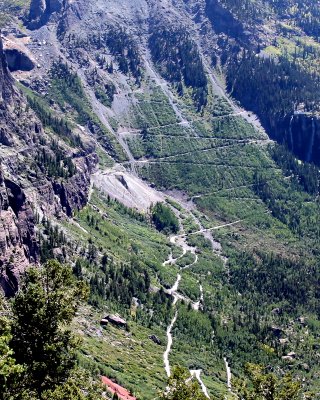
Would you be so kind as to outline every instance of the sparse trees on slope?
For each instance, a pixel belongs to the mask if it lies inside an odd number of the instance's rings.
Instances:
[[[234,383],[234,389],[233,389],[241,400],[297,400],[309,398],[307,394],[302,392],[301,383],[293,380],[292,376],[287,375],[282,378],[278,378],[275,374],[265,372],[263,367],[253,364],[247,364],[248,379],[244,380],[236,380]]]

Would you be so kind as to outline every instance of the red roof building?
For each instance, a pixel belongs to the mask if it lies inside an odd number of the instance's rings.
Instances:
[[[130,395],[130,393],[124,388],[114,382],[108,378],[104,376],[101,377],[103,383],[106,385],[110,393],[114,394],[115,393],[116,393],[120,400],[137,400],[134,396]]]

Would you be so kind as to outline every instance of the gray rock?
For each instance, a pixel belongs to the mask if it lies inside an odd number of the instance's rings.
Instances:
[[[18,71],[30,71],[35,68],[35,64],[27,54],[21,50],[17,49],[6,49],[5,52],[9,69],[11,72]]]
[[[30,22],[35,21],[40,21],[40,20],[43,16],[44,15],[47,8],[46,0],[32,0],[30,6],[29,16],[29,20]]]
[[[37,29],[46,23],[49,19],[52,14],[58,12],[62,10],[64,4],[64,0],[32,0],[30,6],[29,16],[28,17],[27,24],[30,29]]]
[[[60,12],[63,6],[63,0],[47,0],[47,6],[50,12],[51,13],[56,12]]]
[[[159,345],[161,345],[161,341],[157,336],[153,334],[154,335],[150,335],[149,338],[150,339],[156,344]]]
[[[0,35],[0,103],[3,101],[7,103],[12,100],[13,86],[13,80],[10,74],[9,73],[7,61],[3,48],[3,44],[1,34]]]

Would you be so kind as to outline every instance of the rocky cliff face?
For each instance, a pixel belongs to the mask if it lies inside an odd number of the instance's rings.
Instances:
[[[19,185],[9,179],[4,179],[2,170],[0,172],[0,284],[6,295],[12,295],[17,289],[19,274],[26,268],[29,263],[36,263],[38,259],[38,246],[36,240],[34,215],[29,201],[27,200],[26,195]]]
[[[64,0],[32,0],[31,2],[29,14],[27,24],[30,29],[36,29],[46,23],[52,14],[56,12],[60,12],[65,2]]]
[[[8,72],[8,67],[6,58],[4,53],[3,44],[1,36],[0,37],[0,108],[4,110],[4,104],[6,104],[11,103],[13,90],[13,80],[9,73]]]
[[[314,163],[320,166],[320,116],[315,114],[303,113],[297,113],[287,120],[286,139],[288,146],[297,156],[301,160]]]
[[[28,263],[37,261],[37,247],[35,238],[34,221],[33,212],[24,192],[19,185],[9,178],[10,174],[9,170],[11,161],[5,157],[5,151],[1,151],[0,190],[0,283],[7,295],[9,295],[16,290],[18,273],[25,268]],[[15,101],[16,92],[14,88],[12,76],[9,73],[1,38],[0,39],[0,134],[0,143],[4,146],[10,147],[14,145],[13,131],[15,123],[15,116],[12,120],[11,115],[16,106]],[[8,172],[4,173],[3,168]]]
[[[94,145],[89,143],[80,150],[70,148],[65,145],[59,148],[60,154],[72,154],[75,172],[68,178],[49,175],[46,166],[39,158],[39,154],[53,154],[52,145],[52,138],[47,134],[38,118],[28,106],[25,98],[16,88],[9,70],[0,38],[0,168],[0,285],[7,295],[11,295],[17,288],[20,273],[31,263],[37,263],[39,259],[39,249],[35,226],[36,214],[48,217],[55,215],[61,217],[71,215],[74,210],[79,209],[86,204],[90,182],[90,175],[97,161],[94,151]]]

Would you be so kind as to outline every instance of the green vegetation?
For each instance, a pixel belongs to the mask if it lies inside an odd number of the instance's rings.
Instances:
[[[69,178],[73,176],[76,172],[76,167],[73,162],[71,157],[66,157],[56,141],[52,141],[50,147],[51,152],[50,153],[43,147],[38,150],[35,161],[38,166],[48,177],[52,177]]]
[[[14,324],[2,323],[0,346],[6,368],[0,363],[1,386],[23,371],[22,384],[37,387],[36,398],[59,399],[80,398],[96,388],[91,376],[83,376],[79,366],[95,377],[106,375],[126,387],[140,399],[154,399],[160,389],[162,399],[205,398],[186,370],[201,369],[203,381],[213,399],[233,398],[226,385],[227,380],[223,358],[227,357],[232,369],[234,391],[246,399],[282,399],[284,390],[292,399],[299,398],[300,391],[319,386],[319,359],[314,356],[319,340],[319,199],[319,171],[313,164],[299,163],[285,147],[273,145],[224,100],[213,93],[198,47],[186,30],[152,25],[149,45],[153,59],[161,75],[172,84],[174,102],[184,116],[175,110],[164,89],[144,77],[138,46],[124,29],[109,26],[102,32],[83,33],[83,38],[68,32],[60,39],[72,61],[86,70],[78,74],[60,59],[51,67],[49,97],[55,102],[54,113],[46,101],[29,93],[29,104],[42,122],[52,142],[40,143],[38,155],[34,161],[48,177],[68,179],[77,172],[71,158],[66,157],[68,147],[82,147],[83,143],[72,131],[76,123],[87,126],[110,156],[99,150],[100,166],[106,168],[114,160],[126,168],[128,161],[119,144],[94,113],[91,97],[97,97],[106,116],[115,111],[104,109],[112,105],[116,90],[124,90],[126,97],[120,113],[110,120],[112,128],[129,130],[124,136],[136,160],[135,171],[159,189],[177,189],[183,191],[183,197],[156,204],[146,213],[130,209],[100,192],[94,191],[89,204],[74,214],[72,220],[37,221],[41,263],[53,258],[72,264],[73,275],[90,287],[89,304],[73,304],[71,289],[76,281],[68,276],[54,305],[41,283],[48,281],[42,269],[37,273],[32,270],[13,304]],[[266,127],[282,130],[293,114],[298,103],[304,103],[305,110],[317,111],[319,79],[316,62],[318,57],[316,42],[293,45],[298,39],[290,37],[288,28],[286,40],[279,38],[267,50],[241,51],[237,44],[226,41],[220,55],[228,68],[228,86],[234,96],[258,114]],[[272,2],[220,0],[220,5],[227,7],[241,35],[241,23],[264,17],[273,7]],[[175,370],[169,382],[173,390],[165,391],[166,379],[163,364],[167,330],[177,310],[177,318],[172,328],[173,342],[169,363],[184,366]],[[100,327],[100,320],[108,313],[119,313],[128,323],[124,330],[111,325]],[[169,242],[168,235],[181,230],[191,251]],[[267,373],[261,368],[251,367],[249,380],[245,377],[244,364],[251,361],[268,366]],[[178,290],[181,296],[175,304],[169,290],[177,280],[178,273],[181,277]],[[72,329],[82,336],[83,342],[79,348],[69,328],[75,309],[79,311],[72,323]],[[66,294],[73,313],[64,312],[66,304],[60,304],[63,316],[57,314],[60,299]],[[43,316],[44,326],[34,334],[32,330]],[[233,59],[224,58],[232,45]],[[295,12],[289,5],[283,8],[292,16]],[[37,357],[50,356],[53,350],[56,356],[33,360]],[[52,314],[56,324],[50,332]],[[43,331],[49,345],[40,338]],[[273,53],[273,58],[264,57],[266,52]],[[49,143],[50,150],[46,152],[42,148]],[[284,33],[283,23],[276,28]],[[31,344],[31,334],[38,340]],[[15,316],[18,305],[21,317]],[[24,333],[28,338],[21,345]]]
[[[18,16],[22,14],[26,11],[29,6],[30,2],[30,0],[3,0],[0,4],[0,28],[5,27],[11,22],[13,18]]]
[[[8,305],[6,310],[11,317],[10,322],[1,316],[0,347],[0,366],[1,376],[0,380],[1,388],[0,398],[4,400],[15,399],[29,400],[48,399],[53,400],[64,399],[77,400],[101,398],[102,392],[85,373],[76,367],[76,352],[79,345],[79,340],[70,329],[70,324],[76,313],[80,302],[87,297],[87,286],[73,277],[71,268],[61,265],[56,261],[49,261],[41,268],[30,268],[24,275],[20,290],[13,301],[11,311]],[[1,310],[3,310],[3,302],[1,298]]]
[[[173,211],[167,206],[162,203],[158,203],[156,204],[155,204],[151,211],[152,214],[152,218],[153,222],[158,230],[163,231],[169,233],[177,233],[179,230],[179,222]]]
[[[35,112],[41,121],[44,127],[47,128],[52,129],[53,132],[64,140],[69,144],[74,147],[82,147],[83,145],[79,136],[72,133],[72,127],[68,121],[62,118],[55,115],[51,110],[48,104],[42,99],[32,94],[27,97],[28,103]]]
[[[0,396],[1,400],[6,399],[8,394],[8,382],[13,380],[23,372],[23,366],[16,364],[16,360],[14,358],[14,353],[10,346],[10,342],[12,339],[12,335],[10,329],[10,322],[8,318],[9,312],[9,308],[2,297],[0,297],[0,392]]]
[[[107,70],[109,74],[113,74],[117,64],[119,70],[126,75],[132,75],[135,79],[135,83],[139,85],[142,78],[142,72],[140,55],[137,46],[125,29],[119,26],[113,25],[107,26],[104,32],[95,32],[84,38],[76,37],[73,33],[64,38],[69,50],[73,53],[75,49],[81,48],[85,48],[96,51],[96,59],[103,70]],[[104,53],[107,48],[110,52],[115,60],[109,63],[106,61]]]
[[[288,400],[286,399],[295,400],[311,398],[308,394],[302,393],[301,387],[301,383],[294,381],[290,375],[284,377],[279,379],[275,374],[269,373],[265,373],[264,369],[257,365],[251,364],[247,364],[247,370],[249,377],[249,382],[245,380],[244,381],[236,380],[236,394],[240,396],[244,400],[257,400],[255,399],[264,400]]]
[[[190,379],[188,371],[180,367],[175,367],[172,374],[168,380],[168,387],[165,392],[160,395],[160,400],[205,400],[206,396],[202,393],[199,385],[195,378]]]
[[[320,76],[309,72],[304,69],[297,63],[291,62],[284,57],[278,59],[257,57],[255,53],[244,52],[241,58],[233,61],[228,68],[228,87],[236,98],[240,100],[243,105],[258,114],[271,136],[277,137],[278,132],[284,124],[284,118],[290,118],[295,110],[295,105],[303,104],[305,111],[316,111],[317,105],[320,101],[319,95],[320,91]],[[248,80],[250,84],[248,87]]]

